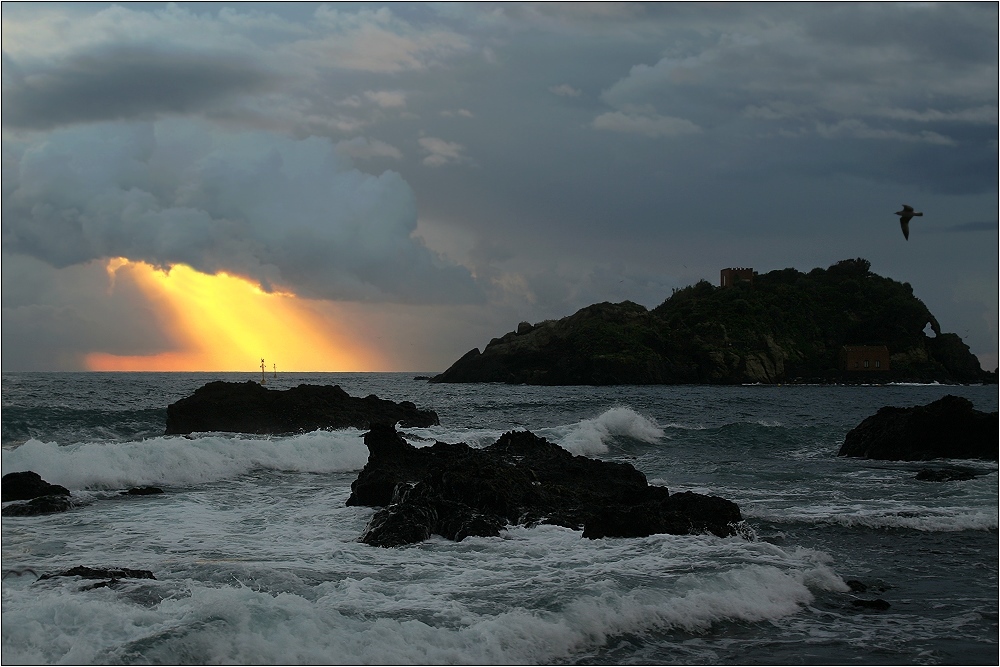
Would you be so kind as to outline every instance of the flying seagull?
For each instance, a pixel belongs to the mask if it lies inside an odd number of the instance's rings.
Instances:
[[[915,212],[912,206],[904,204],[902,210],[895,214],[900,216],[900,225],[905,239],[908,240],[909,230],[909,222],[912,217],[917,216],[923,216],[923,212]]]

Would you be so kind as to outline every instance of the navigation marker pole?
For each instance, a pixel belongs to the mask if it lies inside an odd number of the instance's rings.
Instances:
[[[261,366],[262,377],[260,383],[261,385],[266,384],[266,381],[264,373],[265,373],[265,363],[263,357],[261,360]]]

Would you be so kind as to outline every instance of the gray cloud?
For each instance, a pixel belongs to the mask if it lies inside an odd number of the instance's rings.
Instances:
[[[275,76],[245,58],[209,52],[176,52],[147,47],[112,46],[75,54],[68,60],[50,64],[23,64],[4,54],[3,126],[16,128],[47,129],[71,123],[152,118],[164,114],[181,114],[207,111],[218,103],[236,96],[262,91],[277,80]]]
[[[3,243],[5,250],[31,255],[60,268],[118,255],[163,266],[181,262],[206,273],[228,271],[312,297],[395,302],[462,302],[479,299],[478,289],[466,271],[436,256],[411,235],[417,226],[413,193],[399,175],[388,171],[377,177],[358,171],[324,139],[291,140],[264,133],[216,133],[199,124],[174,122],[86,126],[51,132],[45,140],[27,146],[13,167],[4,169]]]
[[[659,115],[658,114],[630,113],[617,111],[603,113],[594,119],[592,126],[596,129],[639,134],[651,137],[664,137],[698,133],[702,130],[694,123],[685,119]]]
[[[2,340],[4,370],[84,370],[82,359],[89,352],[106,352],[125,355],[154,354],[171,348],[171,342],[161,328],[162,323],[144,296],[126,281],[109,290],[107,274],[103,265],[92,263],[59,269],[29,257],[4,252],[2,260]]]

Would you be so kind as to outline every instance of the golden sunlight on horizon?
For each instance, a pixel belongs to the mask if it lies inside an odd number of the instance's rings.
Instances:
[[[276,364],[277,371],[361,371],[377,369],[383,365],[380,355],[370,348],[337,332],[336,326],[313,306],[319,304],[287,293],[266,293],[250,281],[224,273],[206,275],[184,265],[175,265],[168,270],[157,269],[147,263],[115,258],[108,261],[107,268],[112,288],[117,280],[128,279],[140,289],[175,349],[151,355],[118,355],[102,352],[89,353],[85,358],[86,368],[96,371],[260,371],[260,359],[264,358],[267,372],[271,372]]]

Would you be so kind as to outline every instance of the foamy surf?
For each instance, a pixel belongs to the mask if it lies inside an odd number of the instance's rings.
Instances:
[[[265,664],[543,664],[569,661],[618,637],[673,630],[702,634],[718,623],[771,621],[800,612],[821,591],[847,591],[845,583],[830,569],[828,555],[808,550],[786,551],[771,545],[710,537],[655,536],[641,540],[582,541],[578,532],[556,527],[534,529],[514,529],[507,538],[472,538],[461,544],[434,541],[416,550],[381,550],[357,544],[342,544],[335,561],[319,559],[308,572],[241,570],[240,562],[215,562],[215,583],[190,578],[184,574],[158,571],[156,581],[127,581],[115,589],[86,590],[81,582],[63,579],[38,583],[27,597],[22,583],[5,592],[4,662],[82,664],[161,662]],[[523,579],[524,568],[530,568],[530,583]],[[383,574],[370,577],[372,567]]]
[[[596,417],[584,419],[570,424],[532,429],[533,433],[550,441],[577,455],[589,455],[608,453],[608,443],[617,437],[625,437],[649,444],[655,443],[666,437],[664,430],[653,420],[628,407],[620,406],[605,410]],[[409,428],[401,430],[404,437],[416,447],[427,446],[438,440],[445,442],[463,442],[475,448],[482,448],[493,444],[506,431],[487,429],[458,429],[441,426],[417,429]]]
[[[743,513],[749,518],[765,518],[782,523],[793,522],[836,525],[846,527],[861,527],[873,529],[907,529],[931,532],[993,531],[998,529],[998,513],[978,511],[970,512],[961,508],[938,508],[931,510],[924,508],[914,508],[910,510],[886,511],[856,509],[847,511],[838,511],[834,508],[822,513],[787,512],[777,518],[771,513],[762,514],[749,510]]]
[[[595,418],[585,419],[570,425],[539,430],[536,434],[553,441],[572,453],[579,455],[591,455],[608,453],[608,444],[614,437],[627,437],[646,443],[656,443],[665,436],[664,430],[652,420],[627,407],[622,406],[608,409]]]
[[[321,473],[359,470],[367,463],[368,451],[363,442],[362,432],[355,428],[337,431],[319,431],[291,436],[260,439],[227,435],[202,435],[198,437],[158,437],[136,442],[114,443],[89,443],[61,446],[55,443],[30,440],[16,448],[2,450],[2,466],[5,473],[32,469],[48,482],[62,485],[72,490],[102,488],[113,489],[144,485],[196,485],[232,478],[259,468],[272,470]]]

